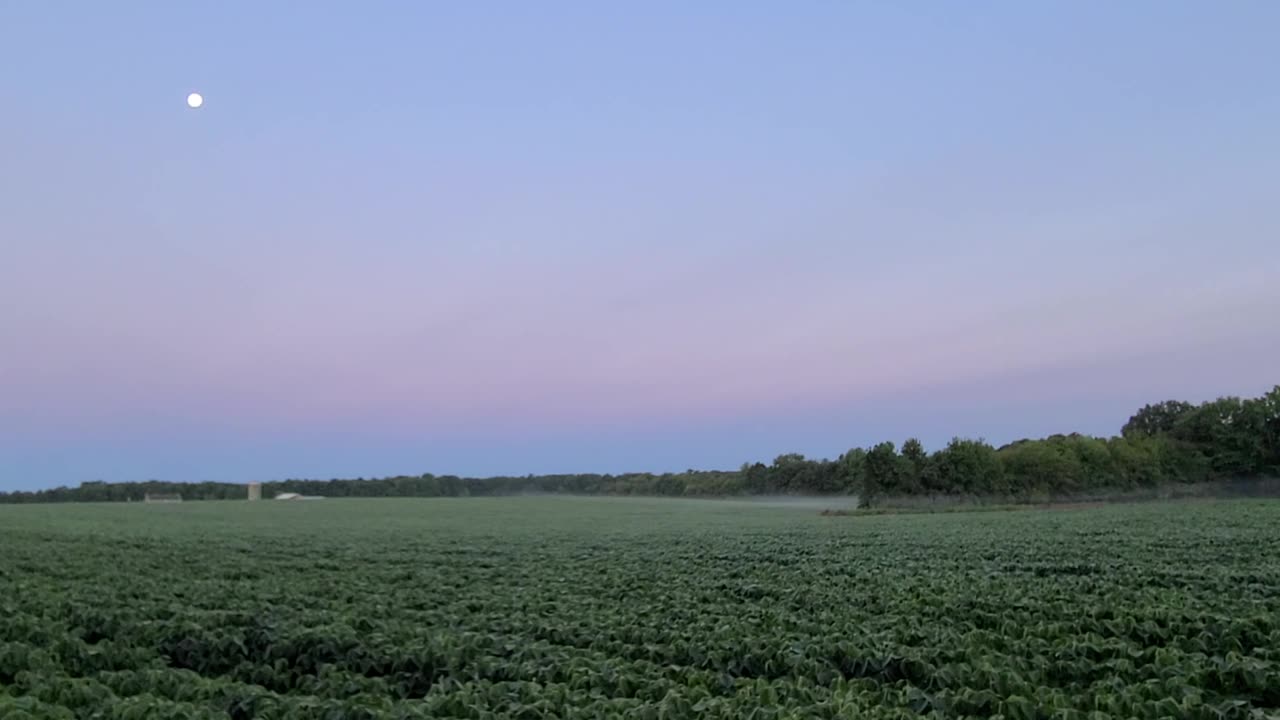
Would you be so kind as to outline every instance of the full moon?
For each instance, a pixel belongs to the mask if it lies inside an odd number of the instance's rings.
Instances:
[[[202,106],[203,102],[203,97],[198,93],[192,93],[187,96],[187,103],[190,108],[198,108]]]

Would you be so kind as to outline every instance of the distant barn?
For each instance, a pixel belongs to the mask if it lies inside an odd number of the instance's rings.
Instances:
[[[182,502],[183,498],[180,494],[172,493],[144,493],[144,502],[149,503],[171,503]]]
[[[319,500],[324,499],[324,496],[307,496],[297,493],[280,493],[274,496],[275,500],[295,501],[308,500]]]

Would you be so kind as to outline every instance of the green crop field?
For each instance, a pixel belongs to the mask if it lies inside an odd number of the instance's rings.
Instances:
[[[1244,501],[1118,506],[1075,510],[838,517],[820,517],[815,508],[740,502],[532,497],[528,498],[0,506],[0,718],[836,718],[944,717],[1071,718],[1265,718],[1280,714],[1280,501]]]

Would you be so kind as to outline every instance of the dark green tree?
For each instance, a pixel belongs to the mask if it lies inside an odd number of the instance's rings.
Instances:
[[[841,456],[837,461],[838,475],[843,492],[852,494],[863,492],[866,470],[866,451],[861,448],[852,448]],[[865,499],[860,498],[861,503],[865,504]]]
[[[1171,432],[1181,419],[1195,410],[1195,406],[1187,402],[1170,400],[1159,403],[1146,405],[1128,420],[1123,427],[1121,433],[1123,437],[1151,436]]]
[[[807,470],[808,462],[803,454],[789,453],[776,456],[770,469],[773,490],[786,493],[804,492],[800,481]]]
[[[934,454],[940,484],[952,493],[981,495],[986,494],[1007,495],[1010,489],[1005,482],[1003,468],[995,449],[984,441],[958,438],[953,438],[945,448]]]
[[[1238,397],[1225,397],[1202,404],[1179,418],[1171,433],[1172,437],[1187,444],[1208,458],[1210,468],[1216,477],[1226,479],[1256,476],[1264,470],[1266,410],[1264,404],[1254,400],[1244,400]]]
[[[1257,400],[1258,405],[1257,410],[1262,429],[1262,458],[1263,472],[1272,476],[1280,476],[1280,385],[1278,385]]]
[[[897,491],[899,483],[899,474],[901,470],[900,459],[893,442],[886,441],[878,444],[868,450],[865,459],[865,471],[861,496],[865,504],[869,505],[882,496]]]
[[[770,468],[762,463],[757,462],[752,464],[744,463],[739,470],[743,491],[750,494],[762,494],[768,492],[770,481]]]
[[[900,491],[907,494],[918,494],[924,491],[926,487],[926,477],[929,473],[929,457],[922,444],[917,438],[909,438],[904,442],[901,450]]]

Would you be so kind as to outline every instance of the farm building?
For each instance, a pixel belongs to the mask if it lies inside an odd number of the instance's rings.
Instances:
[[[305,496],[298,493],[280,493],[273,498],[276,500],[320,500],[325,498],[322,496]]]

